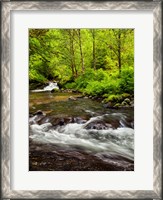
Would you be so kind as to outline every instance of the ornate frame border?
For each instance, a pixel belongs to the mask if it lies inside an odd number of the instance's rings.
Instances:
[[[161,187],[162,183],[161,173],[162,175],[162,163],[161,154],[162,138],[161,133],[162,129],[161,122],[162,124],[161,94],[161,77],[162,69],[161,71],[162,64],[161,47],[162,37],[161,33],[162,29],[161,24],[161,1],[148,1],[144,2],[138,1],[121,2],[111,1],[112,2],[106,1],[69,1],[37,2],[39,1],[31,2],[20,1],[18,2],[2,0],[1,5],[2,12],[1,35],[2,58],[1,61],[1,84],[2,98],[1,137],[1,142],[2,146],[1,157],[1,171],[2,199],[24,198],[36,198],[38,199],[43,198],[62,199],[69,198],[75,199],[92,198],[127,198],[134,199],[132,198],[143,199],[147,198],[154,199],[160,199],[162,195]],[[153,11],[153,33],[154,37],[153,39],[154,45],[153,74],[154,86],[153,84],[154,94],[154,99],[153,122],[154,126],[153,135],[154,146],[153,151],[153,190],[147,191],[140,190],[132,191],[109,190],[107,191],[94,191],[86,190],[82,191],[78,190],[74,191],[66,191],[62,190],[52,191],[43,191],[45,190],[33,191],[11,190],[10,187],[10,103],[11,105],[10,98],[10,10],[132,10],[149,10]]]

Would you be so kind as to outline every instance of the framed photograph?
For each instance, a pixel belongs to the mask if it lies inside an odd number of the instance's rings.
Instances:
[[[2,105],[1,136],[2,152],[1,157],[2,199],[26,199],[30,198],[39,199],[93,199],[98,198],[117,199],[162,199],[161,189],[162,180],[161,175],[162,166],[161,153],[162,130],[161,101],[161,79],[162,67],[161,44],[162,40],[161,33],[161,1],[131,1],[127,2],[107,1],[23,1],[17,2],[1,1],[2,17],[1,33],[2,59],[1,77]]]

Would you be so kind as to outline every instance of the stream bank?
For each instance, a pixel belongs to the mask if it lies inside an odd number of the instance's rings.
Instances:
[[[75,93],[66,93],[36,92],[38,93],[30,92],[29,97],[30,106],[29,110],[30,114],[29,123],[30,127],[29,130],[29,170],[32,171],[127,171],[134,171],[134,112],[133,108],[126,108],[112,109],[104,107],[104,105],[97,101],[89,98],[81,98],[81,94]],[[73,96],[76,100],[73,100],[68,97]]]

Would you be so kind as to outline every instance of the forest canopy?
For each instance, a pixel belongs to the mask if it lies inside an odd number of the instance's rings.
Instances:
[[[94,96],[102,96],[106,98],[112,98],[108,95],[118,95],[127,94],[134,95],[134,29],[29,29],[29,84],[34,83],[46,83],[50,81],[57,82],[60,88],[74,89],[83,93]]]

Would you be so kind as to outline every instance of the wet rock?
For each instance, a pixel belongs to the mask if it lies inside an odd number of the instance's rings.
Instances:
[[[59,118],[52,116],[48,116],[43,118],[42,117],[39,121],[38,119],[38,124],[41,124],[39,125],[46,123],[51,123],[54,127],[59,126],[67,125],[67,124],[71,123],[75,123],[82,124],[86,123],[87,120],[84,119],[80,117],[63,117]]]
[[[114,106],[114,108],[118,108],[122,105],[120,103],[116,103]]]
[[[72,96],[71,96],[67,99],[69,100],[76,101],[78,99],[76,98]]]
[[[121,104],[121,106],[127,106],[127,104],[124,100]]]
[[[105,115],[103,118],[103,120],[105,123],[110,125],[112,127],[110,128],[117,129],[119,126],[120,128],[120,117],[119,116]]]
[[[111,102],[107,102],[109,103],[103,104],[104,109],[105,108],[114,108],[113,104]]]
[[[59,92],[59,89],[57,88],[55,88],[51,90],[51,93]]]
[[[57,124],[57,126],[61,126],[65,125],[65,119],[63,118],[56,120],[55,123],[52,124],[56,126]]]
[[[86,123],[87,120],[85,120],[80,117],[76,117],[75,119],[74,117],[74,123],[82,124]]]
[[[130,99],[129,98],[125,98],[124,101],[125,102],[128,104],[130,104]]]
[[[36,124],[41,120],[43,120],[44,117],[45,119],[45,114],[41,111],[42,112],[39,111],[37,115],[37,112],[32,115],[30,115],[29,121],[29,125]]]
[[[82,95],[80,96],[75,97],[78,99],[84,98]]]
[[[126,159],[122,157],[108,158],[108,159],[103,156],[95,155],[90,154],[81,150],[77,151],[72,149],[72,150],[68,149],[60,150],[56,145],[56,148],[53,144],[50,148],[50,145],[44,144],[30,143],[29,154],[29,171],[83,171],[133,171],[134,169],[134,165],[133,161],[129,160]],[[37,145],[38,146],[42,147],[41,148],[40,150],[36,150]],[[124,163],[126,164],[121,165],[117,163]],[[107,159],[107,161],[104,160]],[[54,150],[55,147],[55,152]]]
[[[95,96],[90,98],[93,100],[100,100]]]
[[[33,165],[37,166],[38,162],[32,162]]]
[[[132,129],[133,128],[134,130],[134,122],[131,122],[130,124]]]
[[[78,91],[76,90],[72,90],[72,93],[78,93]]]
[[[30,118],[33,117],[33,114],[29,113],[29,116]]]
[[[72,93],[72,90],[70,89],[65,89],[61,91],[67,93]]]
[[[134,101],[131,101],[130,104],[131,107],[134,107]]]
[[[71,123],[72,119],[71,117],[67,118],[54,118],[51,120],[49,121],[51,122],[53,126],[61,126],[65,125],[69,123]]]
[[[38,121],[38,125],[39,123],[40,125],[46,123],[51,122],[51,117],[50,116],[46,116],[42,118]]]
[[[111,127],[111,125],[105,123],[104,121],[98,120],[99,121],[94,121],[87,124],[84,128],[87,129],[92,129],[101,130],[105,130]]]
[[[46,115],[43,111],[39,110],[37,111],[32,115],[44,115],[45,116]]]

